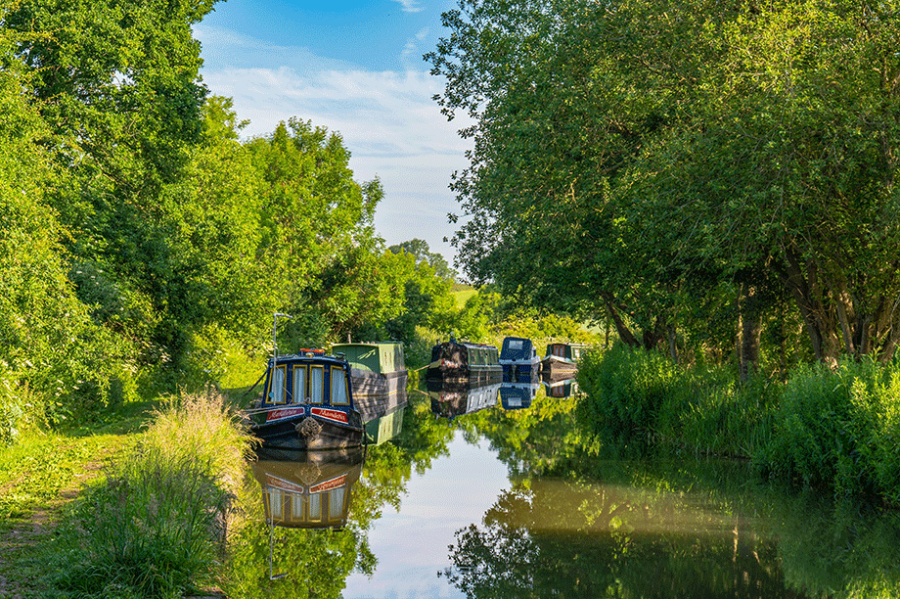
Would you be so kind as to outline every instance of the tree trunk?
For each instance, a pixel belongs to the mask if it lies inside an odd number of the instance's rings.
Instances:
[[[615,325],[619,338],[628,345],[634,347],[640,347],[640,343],[627,326],[622,319],[620,314],[615,304],[615,299],[610,292],[601,292],[600,295],[604,302],[608,314]]]
[[[749,287],[742,303],[741,318],[741,344],[740,381],[746,383],[756,371],[759,358],[759,342],[760,330],[758,309],[759,305],[755,287]]]

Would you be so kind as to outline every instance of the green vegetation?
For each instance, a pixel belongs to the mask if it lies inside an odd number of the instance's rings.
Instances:
[[[896,2],[875,7],[818,0],[753,2],[627,0],[610,5],[587,0],[460,0],[442,16],[447,33],[426,59],[447,84],[437,99],[449,119],[463,113],[476,121],[460,133],[473,139],[470,164],[452,183],[465,218],[454,239],[466,275],[530,309],[557,311],[615,328],[619,342],[651,353],[617,351],[588,358],[579,375],[590,398],[583,411],[587,423],[607,442],[632,449],[640,445],[753,458],[767,474],[834,488],[838,494],[876,493],[895,506],[900,478],[894,424],[899,390],[893,381],[900,326],[897,244],[900,240],[900,196],[897,192],[900,115],[900,20]]]
[[[462,112],[476,121],[461,133],[472,138],[471,163],[453,182],[465,219],[455,238],[464,269],[473,282],[493,282],[501,293],[539,307],[569,311],[615,325],[622,342],[662,350],[688,361],[701,350],[723,356],[740,355],[745,370],[764,366],[782,370],[811,358],[835,363],[841,354],[891,360],[900,334],[900,314],[893,307],[900,290],[895,249],[900,237],[900,197],[896,192],[900,113],[897,6],[891,2],[876,7],[822,0],[720,3],[708,1],[625,0],[612,6],[590,0],[461,0],[443,16],[446,35],[426,58],[447,83],[438,101],[449,118]]]
[[[738,384],[733,373],[718,367],[680,368],[660,354],[619,346],[603,354],[589,353],[579,371],[578,379],[588,397],[580,406],[582,422],[606,444],[639,452],[644,448],[664,447],[680,452],[752,459],[762,474],[796,481],[808,486],[831,488],[838,497],[876,496],[889,505],[900,506],[900,438],[897,433],[897,419],[900,412],[900,371],[895,365],[885,366],[870,360],[843,360],[835,370],[820,364],[796,370],[785,384],[772,383],[758,376],[746,384]]]
[[[56,531],[36,532],[35,542],[20,545],[4,555],[0,576],[23,582],[22,592],[28,597],[181,597],[182,593],[218,581],[217,567],[225,553],[225,534],[233,513],[237,488],[244,475],[244,457],[251,444],[233,409],[219,393],[209,392],[170,402],[149,414],[153,420],[142,434],[127,438],[110,434],[84,437],[32,439],[3,454],[4,487],[16,490],[4,495],[3,531],[35,520],[35,510],[43,510],[43,517]],[[60,501],[61,490],[74,495],[86,463],[93,461],[95,476],[70,505]],[[27,575],[35,570],[44,573],[38,576]]]

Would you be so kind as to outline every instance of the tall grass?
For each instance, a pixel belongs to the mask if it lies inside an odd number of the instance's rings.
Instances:
[[[222,395],[210,391],[170,403],[156,414],[153,422],[139,440],[113,467],[102,482],[93,487],[78,501],[64,530],[68,564],[58,583],[62,587],[88,597],[126,596],[131,597],[180,597],[185,592],[212,581],[216,566],[223,557],[225,537],[237,485],[241,477],[243,459],[252,439],[243,431],[238,419]]]
[[[844,360],[834,370],[820,364],[802,368],[791,377],[784,389],[772,443],[755,457],[764,471],[773,475],[792,478],[808,485],[828,485],[839,495],[878,494],[893,505],[900,505],[900,373],[896,366],[883,366],[871,360]]]
[[[746,384],[737,383],[736,373],[724,367],[699,366],[691,368],[677,367],[659,353],[618,346],[604,353],[589,353],[580,364],[578,380],[587,397],[580,407],[580,414],[599,439],[608,444],[653,447],[752,459],[763,474],[795,481],[807,486],[831,488],[838,496],[876,495],[889,504],[900,507],[900,367],[880,365],[870,360],[843,360],[835,370],[821,364],[802,367],[793,373],[785,385],[759,377]]]

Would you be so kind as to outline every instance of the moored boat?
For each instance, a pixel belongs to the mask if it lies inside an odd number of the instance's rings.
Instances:
[[[556,343],[548,344],[545,357],[541,361],[541,373],[573,375],[577,371],[578,365],[582,352],[586,350],[589,346],[582,344]]]
[[[402,343],[388,342],[370,342],[368,343],[345,343],[332,345],[332,352],[337,356],[343,356],[350,366],[350,374],[354,399],[364,423],[377,418],[405,404],[408,376]]]
[[[437,344],[432,349],[432,360],[426,372],[426,379],[451,381],[484,380],[500,379],[502,375],[502,369],[500,365],[498,349],[494,346],[490,345],[465,342],[458,342],[451,337],[450,341]]]
[[[499,362],[502,368],[503,375],[512,377],[537,374],[540,370],[541,362],[531,340],[519,337],[505,337],[503,342],[499,357]]]
[[[292,355],[276,356],[270,359],[265,376],[264,394],[258,406],[244,411],[250,422],[251,432],[261,439],[262,446],[312,450],[341,448],[358,446],[363,443],[364,433],[362,418],[354,403],[350,374],[350,365],[345,360],[327,355],[320,349],[308,349]]]

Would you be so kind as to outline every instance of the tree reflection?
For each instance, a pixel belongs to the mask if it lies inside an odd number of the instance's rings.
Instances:
[[[477,414],[462,424],[473,438],[486,436],[507,467],[515,486],[501,495],[480,523],[458,531],[450,553],[452,566],[441,573],[469,597],[711,597],[750,598],[776,597],[891,598],[900,596],[900,514],[869,510],[859,505],[837,505],[813,492],[803,495],[761,481],[748,463],[724,460],[696,460],[689,457],[656,456],[651,459],[623,459],[622,447],[602,447],[578,425],[577,403],[539,396],[530,408],[511,412],[496,410]]]
[[[519,486],[503,494],[486,515],[482,527],[472,525],[457,532],[450,556],[453,565],[442,574],[470,598],[602,597],[729,597],[733,598],[806,597],[785,588],[774,541],[756,537],[740,517],[721,518],[720,513],[680,509],[678,499],[656,502],[624,488],[599,486],[585,487],[546,480],[529,488]]]

